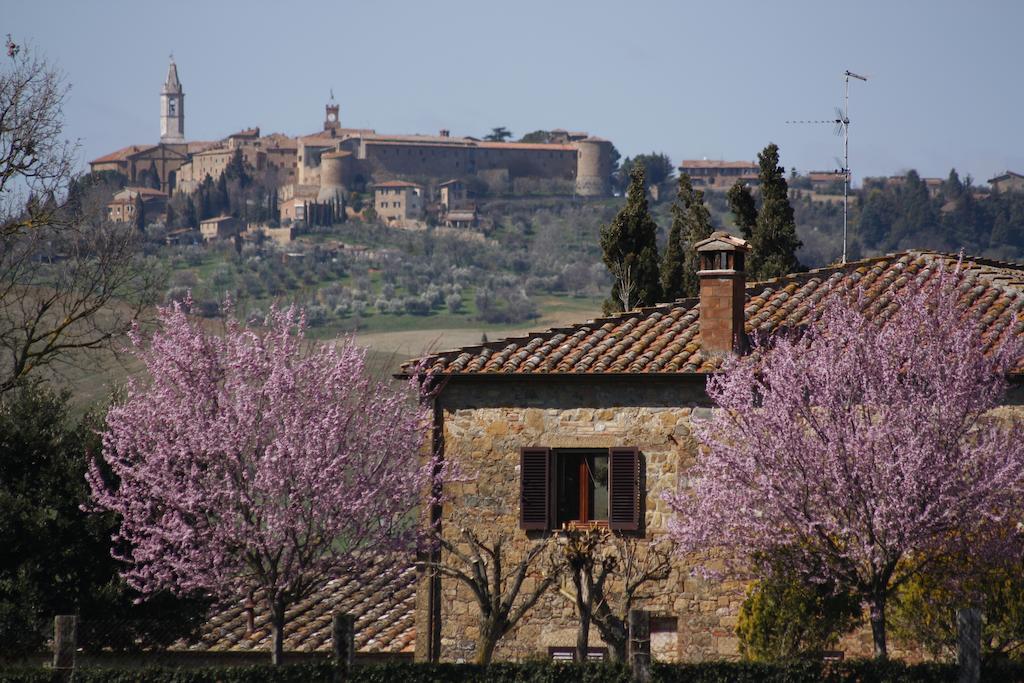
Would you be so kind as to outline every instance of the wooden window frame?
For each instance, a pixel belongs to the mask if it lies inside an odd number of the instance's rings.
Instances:
[[[589,475],[582,469],[588,465],[586,459],[581,460],[579,478],[579,501],[583,508],[578,520],[558,520],[558,452],[571,453],[596,452],[604,449],[590,448],[576,448],[554,449],[546,447],[525,447],[520,449],[520,528],[529,531],[555,531],[562,522],[570,528],[605,527],[617,532],[638,532],[642,530],[646,489],[643,473],[642,455],[636,447],[608,447],[608,515],[606,520],[589,520],[589,488],[585,490]]]

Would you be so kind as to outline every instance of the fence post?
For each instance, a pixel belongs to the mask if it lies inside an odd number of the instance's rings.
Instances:
[[[332,641],[333,659],[342,679],[346,678],[352,666],[355,646],[354,641],[355,619],[352,614],[336,612],[332,614]]]
[[[973,608],[961,608],[956,611],[957,631],[957,659],[959,671],[958,679],[959,683],[978,683],[980,679],[981,619],[981,613],[979,609]]]
[[[628,615],[628,647],[627,656],[634,680],[640,683],[649,683],[651,675],[650,629],[650,614],[647,610],[631,609]]]
[[[77,648],[77,635],[78,617],[74,615],[57,615],[54,620],[53,668],[60,674],[62,680],[70,680],[75,666],[75,656]]]

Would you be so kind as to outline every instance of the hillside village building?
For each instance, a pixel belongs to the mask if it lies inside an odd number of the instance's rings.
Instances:
[[[694,187],[700,189],[727,191],[735,182],[740,181],[750,185],[757,185],[759,176],[759,165],[753,162],[739,161],[703,160],[684,160],[679,167],[679,172],[688,174]]]
[[[418,221],[423,215],[424,201],[423,187],[417,184],[401,181],[387,181],[374,185],[374,205],[378,218],[390,224],[400,225],[412,221]]]
[[[1024,192],[1024,175],[1008,170],[1006,172],[988,180],[989,183],[994,193],[1015,192]]]
[[[108,216],[111,221],[127,223],[135,221],[136,199],[141,198],[144,214],[148,216],[156,216],[165,210],[167,199],[167,195],[159,190],[145,187],[125,187],[114,195],[113,199],[107,204]]]

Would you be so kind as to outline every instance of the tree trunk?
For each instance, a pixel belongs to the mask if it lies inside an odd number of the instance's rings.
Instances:
[[[873,596],[870,602],[870,619],[872,631],[874,655],[875,659],[887,659],[887,653],[885,613],[886,601],[886,595],[884,593]]]
[[[480,626],[480,631],[477,641],[475,663],[482,665],[489,665],[492,660],[494,650],[500,637],[497,626],[490,620],[483,620]]]
[[[589,633],[591,618],[591,609],[592,607],[586,579],[584,579],[577,582],[577,608],[579,619],[579,629],[577,634],[576,653],[576,660],[579,662],[587,662],[589,647]]]
[[[283,647],[285,616],[285,605],[283,599],[277,598],[272,601],[271,608],[271,659],[272,665],[277,666],[282,663],[283,655]]]

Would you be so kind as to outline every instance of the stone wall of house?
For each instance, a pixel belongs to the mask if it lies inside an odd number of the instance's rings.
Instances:
[[[444,507],[443,524],[447,537],[457,541],[458,529],[467,525],[481,533],[504,530],[520,553],[543,535],[519,530],[519,449],[525,446],[564,448],[634,446],[641,450],[645,485],[644,529],[647,540],[664,536],[669,513],[661,494],[675,488],[679,477],[694,461],[695,445],[690,433],[692,421],[710,413],[701,382],[673,382],[644,378],[634,382],[589,382],[509,381],[450,383],[442,394],[445,454],[474,479],[447,487],[451,502]],[[738,655],[734,626],[745,587],[737,582],[706,581],[692,576],[686,567],[677,566],[669,580],[659,587],[661,594],[643,605],[659,617],[658,649],[665,660],[696,660]],[[548,592],[513,632],[500,641],[495,657],[501,661],[548,655],[548,647],[574,647],[577,624],[568,578],[559,588]],[[440,592],[441,660],[473,660],[478,629],[478,607],[470,590],[464,584],[445,578]],[[591,647],[604,646],[595,629],[591,636]],[[426,634],[423,614],[417,632]],[[524,593],[538,578],[529,578]]]
[[[442,512],[444,535],[458,543],[459,528],[467,527],[482,535],[504,532],[515,549],[506,562],[506,570],[531,545],[542,541],[544,534],[519,530],[520,447],[580,448],[637,447],[641,453],[645,499],[643,541],[664,540],[670,513],[661,495],[675,488],[695,461],[697,446],[690,432],[694,422],[711,416],[702,381],[642,377],[635,379],[612,378],[523,380],[508,378],[488,381],[450,382],[440,397],[445,458],[457,462],[471,480],[447,485],[449,500]],[[669,579],[657,587],[658,595],[640,605],[656,616],[651,642],[657,658],[663,661],[690,661],[738,657],[738,642],[734,630],[746,587],[743,582],[706,580],[695,575],[678,559]],[[571,582],[567,579],[547,593],[495,650],[496,660],[518,660],[548,655],[548,647],[574,647],[577,626]],[[453,579],[443,578],[439,594],[440,652],[441,661],[473,661],[480,613],[470,588]],[[429,612],[424,579],[417,597],[417,658],[425,658]],[[871,656],[870,629],[865,627],[843,638],[838,647],[848,656]],[[891,655],[912,660],[921,660],[921,651],[891,640]],[[596,629],[591,629],[590,647],[604,646]],[[528,593],[539,575],[528,577],[522,593]]]

